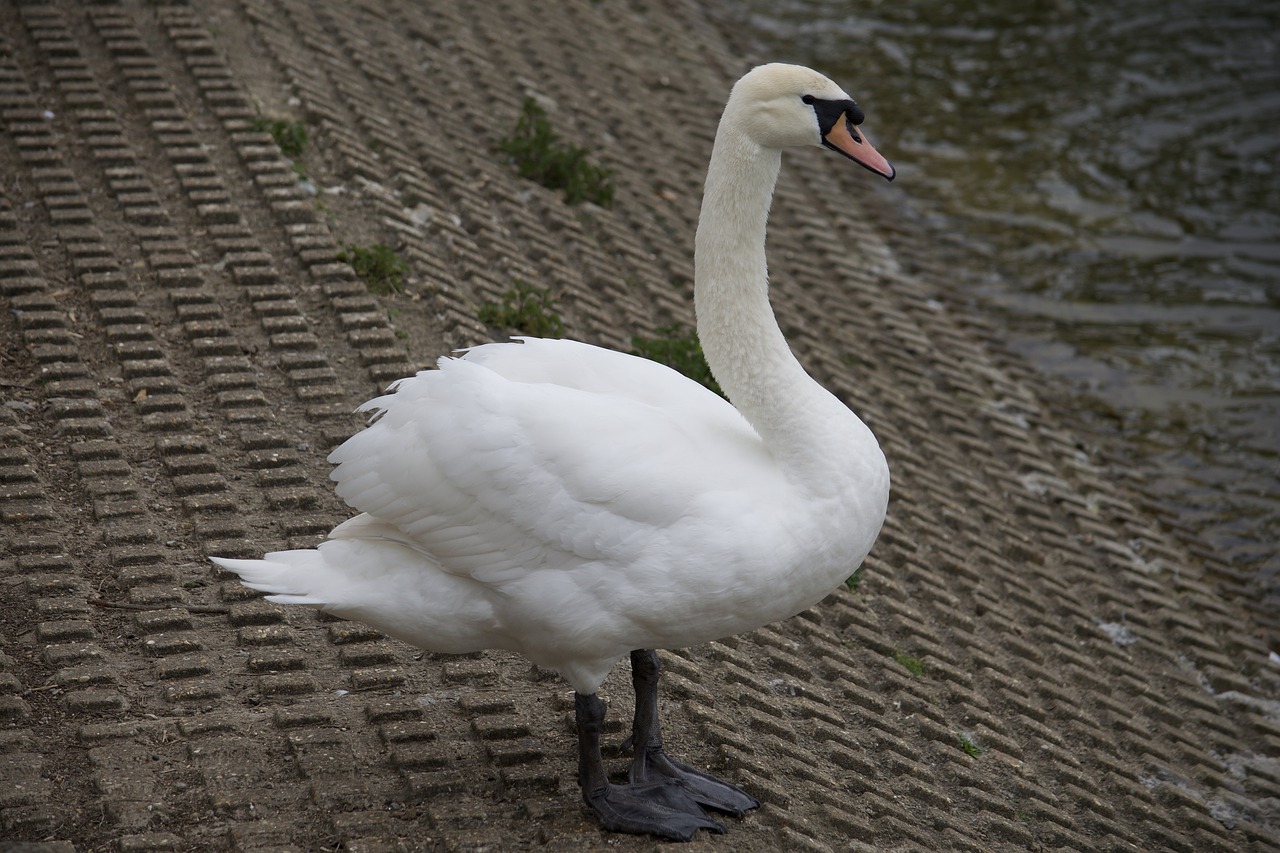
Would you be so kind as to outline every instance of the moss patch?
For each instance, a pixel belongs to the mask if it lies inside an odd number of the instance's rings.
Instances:
[[[338,259],[351,265],[357,276],[363,280],[370,291],[380,295],[388,295],[402,292],[404,288],[404,277],[408,270],[407,264],[387,245],[379,243],[366,246],[350,244],[338,255]]]
[[[563,190],[566,202],[572,205],[588,200],[607,208],[613,205],[614,185],[611,179],[612,171],[594,164],[587,159],[587,149],[564,143],[552,128],[544,110],[531,98],[526,98],[513,135],[500,142],[499,147],[517,164],[521,176],[534,180],[551,189]]]
[[[490,302],[481,306],[477,313],[478,318],[488,326],[509,329],[535,337],[552,338],[563,338],[565,330],[563,321],[557,309],[557,300],[549,294],[549,290],[517,281],[514,287],[505,292],[500,302]]]

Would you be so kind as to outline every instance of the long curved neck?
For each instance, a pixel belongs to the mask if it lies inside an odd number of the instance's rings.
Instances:
[[[781,161],[779,151],[762,148],[735,131],[733,119],[727,115],[717,135],[710,163],[695,244],[695,304],[699,336],[709,365],[722,389],[782,463],[801,468],[817,464],[836,436],[815,435],[814,425],[846,423],[853,414],[807,375],[792,353],[779,328],[769,302],[765,242],[768,215]]]

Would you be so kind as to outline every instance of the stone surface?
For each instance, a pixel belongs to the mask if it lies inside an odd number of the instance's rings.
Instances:
[[[700,185],[726,87],[756,58],[731,48],[726,25],[693,4],[664,0],[588,3],[231,0],[185,5],[4,2],[0,22],[0,585],[0,837],[42,850],[358,849],[652,849],[651,839],[601,836],[577,797],[568,687],[514,655],[424,656],[361,626],[262,603],[204,559],[312,545],[348,513],[331,491],[325,453],[361,425],[352,409],[392,380],[490,336],[475,310],[520,281],[551,284],[570,336],[626,350],[631,336],[691,318],[691,254]],[[842,589],[792,621],[665,656],[671,749],[742,784],[766,805],[690,849],[1263,850],[1280,846],[1277,670],[1247,622],[1207,575],[1213,557],[1184,530],[1166,531],[1125,476],[1077,445],[1027,371],[952,282],[889,188],[817,151],[789,155],[769,232],[774,299],[784,331],[808,369],[870,422],[895,476],[889,519],[856,593]],[[567,207],[560,194],[520,179],[496,148],[529,94],[548,105],[556,129],[615,172],[614,208]],[[372,294],[340,257],[346,245],[393,244],[411,270],[404,294]],[[294,165],[255,121],[260,116],[301,120],[309,141]],[[615,708],[607,735],[621,742],[630,701],[625,665],[603,690]]]

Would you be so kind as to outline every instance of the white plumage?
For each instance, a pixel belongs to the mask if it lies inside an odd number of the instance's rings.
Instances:
[[[873,436],[857,417],[804,373],[785,344],[768,303],[763,232],[783,146],[828,144],[889,178],[893,170],[852,129],[862,116],[842,89],[809,69],[775,65],[758,68],[737,84],[724,113],[712,158],[697,240],[695,293],[701,339],[710,365],[735,406],[674,371],[644,359],[572,341],[529,339],[477,347],[395,384],[389,393],[365,404],[373,423],[331,453],[338,494],[360,514],[338,526],[318,549],[272,552],[262,560],[214,559],[278,603],[311,605],[362,622],[424,649],[457,653],[489,648],[511,649],[561,673],[579,694],[593,694],[613,665],[632,650],[677,647],[704,642],[791,616],[822,598],[853,572],[870,548],[883,521],[888,493],[888,468]]]

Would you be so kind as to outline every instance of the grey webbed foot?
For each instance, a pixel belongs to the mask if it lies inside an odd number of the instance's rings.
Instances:
[[[679,784],[696,803],[703,807],[739,817],[761,805],[759,801],[736,786],[704,772],[669,756],[660,747],[656,750],[637,751],[629,775],[632,784],[647,784],[669,780]]]
[[[697,803],[704,807],[739,817],[760,805],[759,801],[739,788],[669,756],[665,751],[661,736],[657,705],[657,694],[660,666],[655,650],[637,650],[630,653],[636,701],[632,735],[622,746],[633,746],[635,753],[628,777],[633,784],[645,784],[664,780],[678,782]]]
[[[700,828],[719,833],[725,832],[723,825],[708,817],[680,783],[669,781],[621,785],[610,784],[602,790],[584,793],[584,799],[598,814],[601,826],[606,830],[642,834],[649,834],[680,841],[689,841]]]
[[[602,828],[612,831],[654,835],[669,839],[687,841],[700,829],[723,833],[725,827],[706,815],[684,785],[671,779],[616,785],[608,782],[600,751],[600,730],[605,711],[604,703],[595,695],[574,694],[579,740],[579,782],[585,802],[597,813]]]

